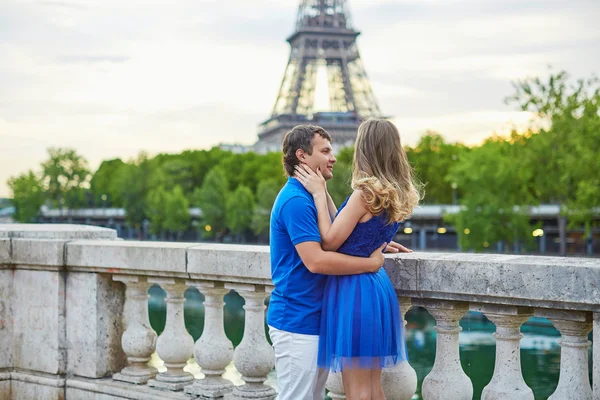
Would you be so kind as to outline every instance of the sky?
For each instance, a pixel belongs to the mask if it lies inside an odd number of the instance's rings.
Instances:
[[[209,148],[221,142],[251,144],[256,141],[257,124],[269,118],[290,51],[285,39],[293,32],[298,0],[1,0],[0,5],[0,197],[10,197],[7,179],[31,169],[38,172],[49,147],[70,147],[86,158],[94,171],[104,159],[131,159],[143,150],[151,154]],[[492,134],[525,127],[531,116],[503,102],[512,92],[511,81],[566,70],[575,78],[589,77],[600,72],[600,0],[349,0],[354,27],[362,32],[358,39],[359,51],[383,113],[391,117],[400,130],[405,144],[414,145],[426,130],[436,130],[449,141],[476,144]]]

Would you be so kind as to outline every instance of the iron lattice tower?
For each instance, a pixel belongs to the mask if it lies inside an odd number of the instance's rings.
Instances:
[[[255,146],[256,152],[279,151],[283,137],[293,126],[303,123],[309,123],[322,126],[333,136],[335,145],[347,144],[355,139],[357,125],[364,119],[382,116],[363,66],[356,43],[356,38],[360,33],[353,28],[346,0],[301,0],[298,10],[295,31],[287,40],[291,47],[289,59],[271,117],[259,126],[259,139]],[[326,68],[329,103],[329,110],[318,112],[314,109],[317,80],[317,69]]]

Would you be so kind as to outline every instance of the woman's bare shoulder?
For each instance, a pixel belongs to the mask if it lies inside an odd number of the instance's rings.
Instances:
[[[362,209],[362,210],[367,211],[367,209],[364,201],[363,192],[361,189],[354,189],[354,190],[350,197],[348,201],[348,206],[349,206]]]

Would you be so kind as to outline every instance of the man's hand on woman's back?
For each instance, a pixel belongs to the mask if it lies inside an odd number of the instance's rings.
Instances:
[[[385,260],[385,259],[383,251],[386,247],[388,243],[383,243],[380,247],[375,250],[370,256],[369,259],[373,261],[373,269],[369,272],[377,272],[382,267]]]

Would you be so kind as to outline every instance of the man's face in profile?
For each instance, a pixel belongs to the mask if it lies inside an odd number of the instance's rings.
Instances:
[[[326,180],[330,180],[333,176],[333,166],[336,161],[330,141],[317,134],[316,133],[312,140],[312,155],[304,154],[305,158],[302,161],[309,166],[315,173],[318,167]]]

